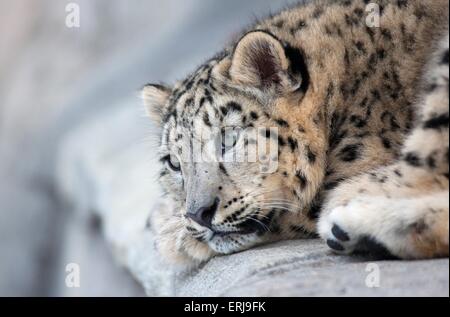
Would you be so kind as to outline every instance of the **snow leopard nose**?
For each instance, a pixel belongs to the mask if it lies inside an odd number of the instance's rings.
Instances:
[[[213,203],[208,206],[199,208],[193,213],[189,212],[187,214],[188,217],[200,225],[207,228],[212,229],[212,220],[218,208],[220,201],[221,200],[217,197],[216,197],[213,202]]]

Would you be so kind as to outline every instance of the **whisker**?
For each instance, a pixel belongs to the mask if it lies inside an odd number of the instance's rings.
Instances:
[[[255,202],[258,204],[267,204],[274,203],[278,204],[293,205],[292,203],[291,203],[276,201],[275,200],[273,201],[260,200],[260,201]]]
[[[270,198],[265,200],[266,201],[282,201],[290,203],[293,203],[293,200],[289,199],[277,198]]]
[[[275,189],[277,190],[265,191],[261,192],[257,194],[251,196],[247,194],[249,198],[255,198],[260,196],[269,194],[273,193],[278,192],[282,193],[283,191],[280,189]],[[257,192],[255,191],[257,190],[253,191],[253,192]]]
[[[256,215],[262,218],[267,219],[271,219],[269,217],[258,212],[254,213],[254,215]]]
[[[266,206],[273,205],[289,207],[299,209],[301,208],[301,206],[293,204],[289,204],[276,202],[262,202],[257,205],[262,206]]]
[[[254,218],[250,216],[246,216],[248,217],[245,217],[245,219],[249,219],[258,223],[262,226],[263,226],[263,227],[266,231],[271,232],[270,228],[265,224],[259,220]]]
[[[267,202],[273,202],[271,201],[278,202],[282,202],[290,204],[294,204],[298,205],[296,203],[291,200],[285,199],[264,199],[266,200],[261,200]]]
[[[273,204],[271,203],[278,204],[282,204],[288,206],[294,206],[300,208],[302,207],[298,204],[291,202],[287,201],[275,200],[263,200],[258,202],[260,204]]]
[[[263,208],[265,207],[266,208],[273,208],[277,209],[281,211],[282,210],[291,212],[295,212],[297,209],[298,208],[289,207],[281,205],[277,205],[273,204],[275,205],[264,205]]]
[[[280,203],[262,203],[258,205],[261,206],[265,206],[263,207],[274,206],[280,206],[288,208],[288,207],[291,208],[297,208],[297,206],[293,205],[288,205]]]

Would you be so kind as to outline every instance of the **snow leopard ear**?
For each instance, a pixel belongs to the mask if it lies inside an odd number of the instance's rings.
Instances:
[[[300,51],[288,45],[283,44],[280,40],[270,33],[263,31],[253,31],[242,37],[236,46],[233,54],[229,72],[232,81],[240,85],[244,85],[264,90],[276,89],[276,91],[291,92],[295,91],[302,87],[307,81],[307,75],[306,66]]]
[[[147,84],[142,88],[141,92],[141,96],[143,100],[147,115],[157,124],[161,124],[169,98],[171,94],[171,89],[165,86],[156,84]]]

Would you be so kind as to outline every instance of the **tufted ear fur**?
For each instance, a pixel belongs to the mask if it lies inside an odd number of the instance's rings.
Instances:
[[[146,110],[147,114],[155,123],[159,125],[163,119],[164,111],[171,93],[171,89],[165,86],[153,84],[147,84],[141,91],[141,96],[143,100]]]
[[[245,35],[238,43],[234,51],[229,72],[231,78],[236,84],[249,86],[263,90],[274,90],[280,92],[292,92],[297,90],[307,84],[307,70],[300,50],[285,45],[273,35],[264,31],[253,31]]]

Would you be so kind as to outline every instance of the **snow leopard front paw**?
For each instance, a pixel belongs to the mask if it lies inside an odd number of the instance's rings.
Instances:
[[[328,214],[321,218],[319,222],[319,231],[321,236],[326,242],[329,247],[335,252],[339,254],[368,254],[377,258],[387,259],[396,258],[388,247],[384,243],[383,238],[384,233],[380,231],[382,219],[377,218],[375,215],[366,213],[367,208],[356,200],[344,206],[340,206],[335,208]],[[372,215],[375,219],[370,219]]]
[[[334,204],[329,202],[325,208],[318,224],[318,229],[321,236],[333,251],[344,254],[365,252],[381,258],[387,258],[418,259],[448,256],[448,190],[418,197],[392,198],[384,196],[373,196],[369,195],[357,196],[345,203]]]

